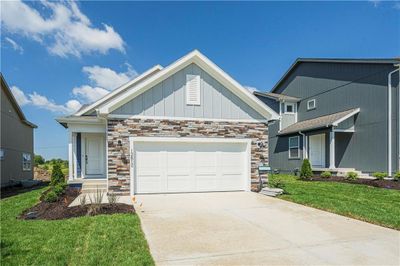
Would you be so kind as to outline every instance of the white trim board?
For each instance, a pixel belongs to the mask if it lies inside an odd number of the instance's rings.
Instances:
[[[150,89],[167,78],[176,73],[180,70],[193,63],[197,65],[245,102],[268,120],[278,119],[279,115],[250,92],[229,76],[221,69],[198,51],[195,50],[147,79],[111,100],[98,108],[99,115],[104,116],[110,113],[139,95]]]
[[[164,120],[170,120],[197,121],[205,121],[226,122],[234,122],[253,123],[268,123],[267,119],[260,120],[254,119],[225,119],[203,118],[181,117],[159,116],[154,116],[132,115],[123,115],[111,114],[106,117],[109,119],[143,119]]]
[[[246,149],[245,153],[246,155],[246,168],[245,170],[247,174],[246,178],[245,191],[251,191],[251,145],[252,139],[220,138],[188,137],[129,137],[130,153],[130,195],[135,195],[135,184],[134,177],[136,169],[135,168],[134,157],[135,147],[134,143],[147,142],[167,142],[172,143],[176,142],[187,143],[229,143],[246,144]]]

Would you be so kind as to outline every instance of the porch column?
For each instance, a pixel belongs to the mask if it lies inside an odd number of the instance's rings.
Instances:
[[[69,174],[69,181],[72,181],[73,179],[73,145],[73,138],[72,133],[69,129],[68,134],[68,156]]]
[[[331,169],[335,169],[335,133],[333,128],[330,132],[330,147],[329,145],[330,154],[329,158],[330,162],[329,168]]]

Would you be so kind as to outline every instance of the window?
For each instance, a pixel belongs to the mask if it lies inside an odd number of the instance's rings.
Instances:
[[[4,149],[0,149],[0,160],[4,160],[5,153]]]
[[[23,167],[23,171],[30,171],[31,169],[32,163],[31,158],[31,154],[27,153],[23,153],[23,163],[22,161]]]
[[[290,137],[289,140],[289,158],[299,158],[300,153],[299,150],[299,136],[294,136],[296,137]]]
[[[200,105],[200,76],[198,75],[194,75],[188,74],[186,77],[186,104],[189,105]]]
[[[295,107],[293,103],[285,103],[285,110],[284,108],[285,113],[294,113],[295,111]]]
[[[307,102],[307,110],[311,110],[316,108],[316,100],[314,99],[310,100]]]

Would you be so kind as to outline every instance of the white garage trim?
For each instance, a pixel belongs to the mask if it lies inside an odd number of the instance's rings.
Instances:
[[[135,181],[136,165],[134,156],[135,152],[135,144],[142,143],[152,143],[156,142],[165,143],[222,143],[245,144],[246,145],[245,154],[245,170],[246,174],[245,179],[245,184],[244,191],[251,191],[251,139],[218,138],[214,138],[180,137],[129,137],[130,145],[130,187],[131,195],[134,195],[136,191],[135,185]]]

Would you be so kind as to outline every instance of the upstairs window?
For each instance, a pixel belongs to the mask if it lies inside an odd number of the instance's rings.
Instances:
[[[300,142],[299,140],[299,136],[294,136],[296,137],[290,137],[289,140],[289,158],[292,159],[298,159],[300,157],[299,146]]]
[[[295,105],[292,103],[285,103],[284,113],[291,114],[295,113]]]
[[[23,158],[22,163],[23,171],[30,171],[32,166],[31,155],[30,153],[23,153],[22,160]]]
[[[198,75],[194,75],[188,74],[186,77],[186,104],[189,105],[200,105],[200,76]]]
[[[307,110],[311,110],[316,108],[316,100],[314,99],[310,100],[307,102]]]

